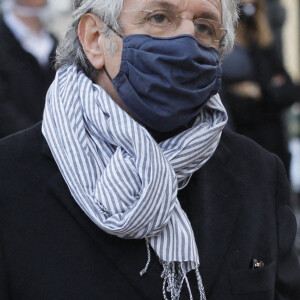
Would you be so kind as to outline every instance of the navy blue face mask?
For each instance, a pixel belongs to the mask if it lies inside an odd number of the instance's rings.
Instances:
[[[139,121],[147,127],[158,132],[170,132],[186,125],[196,118],[204,104],[214,95],[218,92],[221,84],[221,69],[219,65],[219,56],[217,50],[199,43],[192,35],[183,35],[165,38],[154,37],[147,35],[130,35],[123,38],[123,48],[122,59],[119,74],[111,81],[123,102]]]

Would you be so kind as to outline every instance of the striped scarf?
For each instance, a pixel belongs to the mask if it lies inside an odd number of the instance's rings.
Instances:
[[[50,149],[62,175],[74,199],[84,212],[99,228],[108,233],[125,239],[145,239],[150,259],[149,244],[158,256],[163,266],[162,278],[164,298],[178,300],[184,280],[192,297],[186,274],[193,268],[196,272],[201,299],[206,299],[200,274],[198,270],[200,261],[192,228],[187,216],[181,207],[177,197],[178,190],[185,187],[193,173],[199,169],[210,159],[219,143],[222,131],[227,121],[227,115],[218,95],[212,97],[204,107],[191,128],[158,144],[144,127],[134,120],[114,102],[102,88],[91,81],[82,71],[78,71],[75,65],[60,68],[47,94],[42,130]],[[150,261],[148,260],[146,267],[141,273],[145,273]]]

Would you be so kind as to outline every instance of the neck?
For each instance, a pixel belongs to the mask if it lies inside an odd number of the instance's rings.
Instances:
[[[27,17],[21,16],[16,13],[15,12],[16,17],[22,22],[29,28],[34,32],[38,34],[42,31],[43,27],[43,26],[40,20],[36,17]]]

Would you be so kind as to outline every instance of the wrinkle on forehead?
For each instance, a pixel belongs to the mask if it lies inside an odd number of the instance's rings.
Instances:
[[[164,6],[163,3],[169,4],[171,6],[176,7],[179,14],[183,14],[185,17],[192,18],[199,17],[210,18],[214,20],[222,23],[222,7],[221,0],[124,0],[124,10],[152,9],[157,8]]]
[[[219,10],[221,11],[222,7],[221,2],[221,0],[205,0],[209,2]],[[224,1],[226,0],[222,0]]]
[[[206,0],[209,2],[220,12],[220,16],[221,17],[220,19],[222,23],[222,5],[221,1],[227,1],[225,0]]]
[[[221,0],[197,0],[198,3],[201,4],[208,2],[221,12],[221,8],[222,10]],[[124,2],[127,4],[133,4],[136,6],[142,6],[155,1],[147,0],[125,0]],[[171,3],[177,6],[187,7],[190,1],[191,2],[193,1],[191,0],[170,0]],[[165,1],[161,0],[162,3],[163,2]],[[161,1],[158,1],[156,2],[160,2]],[[167,0],[166,2],[168,2]]]
[[[199,6],[200,4],[204,6],[205,4],[208,7],[210,7],[210,9],[216,12],[218,12],[217,13],[219,17],[219,21],[222,22],[222,6],[221,1],[223,0],[201,0],[203,1],[199,1]],[[227,1],[225,0],[224,0],[222,1]]]

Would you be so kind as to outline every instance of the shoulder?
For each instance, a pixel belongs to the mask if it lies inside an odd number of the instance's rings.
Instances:
[[[212,165],[215,165],[215,173],[220,166],[222,162],[218,156],[222,157],[226,151],[229,152],[227,162],[223,168],[224,172],[220,171],[219,177],[230,176],[233,178],[238,178],[240,184],[238,188],[242,190],[245,197],[251,195],[251,201],[262,201],[266,203],[271,207],[274,205],[277,207],[284,205],[289,202],[290,188],[287,173],[282,162],[278,156],[268,151],[252,140],[244,136],[225,130],[222,137],[219,147],[216,154],[216,158]],[[269,202],[265,199],[269,198]]]
[[[264,193],[268,194],[274,198],[277,192],[277,189],[281,182],[283,182],[285,186],[288,186],[287,179],[287,175],[282,163],[276,155],[266,150],[255,142],[247,137],[225,130],[223,133],[219,146],[212,160],[211,165],[214,169],[214,171],[219,177],[230,176],[233,178],[237,178],[241,183],[240,188],[244,187],[244,190],[250,193],[257,194]]]
[[[41,149],[42,142],[43,138],[41,130],[41,122],[28,129],[26,129],[11,135],[0,140],[0,161],[2,166],[11,164],[12,162],[20,159],[21,157],[23,160],[30,157],[34,158]]]
[[[2,195],[7,191],[13,192],[10,188],[14,185],[19,188],[23,187],[27,184],[31,183],[34,184],[32,181],[35,177],[40,176],[36,174],[42,171],[44,164],[44,156],[42,155],[43,139],[41,131],[41,123],[39,123],[33,127],[4,138],[0,142],[0,188]]]
[[[229,130],[224,130],[219,147],[218,151],[222,153],[222,149],[227,149],[230,153],[230,159],[231,163],[236,163],[243,167],[249,167],[251,170],[253,167],[262,168],[266,165],[277,163],[277,157],[272,153],[268,151],[254,141],[247,137],[233,132]]]

